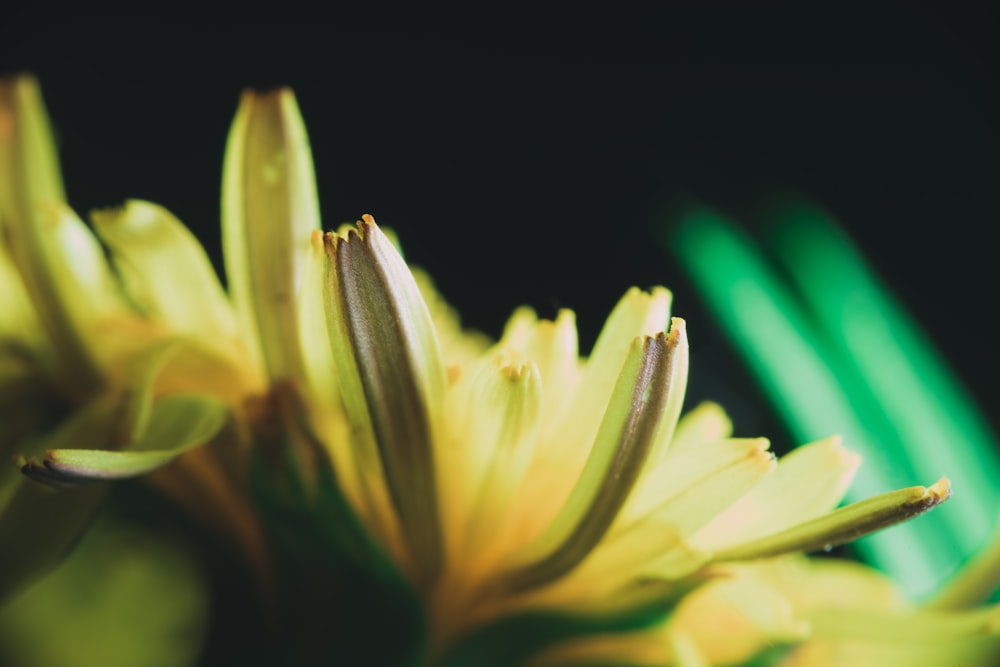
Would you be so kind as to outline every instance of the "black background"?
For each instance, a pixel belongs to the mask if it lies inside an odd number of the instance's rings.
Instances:
[[[993,336],[997,270],[995,227],[1000,215],[1000,180],[996,25],[986,8],[925,11],[912,8],[867,9],[864,14],[719,9],[666,13],[586,31],[558,21],[542,27],[535,17],[453,16],[443,18],[438,30],[347,25],[179,25],[151,19],[136,23],[44,24],[22,15],[8,19],[0,46],[0,72],[30,71],[38,76],[59,137],[68,197],[79,212],[140,197],[164,204],[196,231],[217,260],[219,182],[225,137],[241,88],[292,85],[312,138],[324,223],[329,228],[367,212],[399,232],[410,261],[427,267],[468,324],[496,335],[513,307],[527,302],[549,317],[561,306],[577,310],[584,350],[618,297],[631,285],[665,284],[675,291],[675,312],[687,318],[693,345],[692,394],[714,395],[735,410],[739,434],[786,437],[656,235],[664,202],[675,196],[694,196],[749,223],[758,200],[781,187],[793,188],[834,212],[953,365],[996,425],[1000,425],[1000,367]],[[520,29],[500,30],[500,19]]]

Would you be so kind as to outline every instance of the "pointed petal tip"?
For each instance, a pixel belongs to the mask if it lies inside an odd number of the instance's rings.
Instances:
[[[937,505],[949,499],[952,495],[952,488],[950,480],[946,477],[942,477],[937,482],[926,488],[927,493],[932,502],[929,507]]]
[[[683,318],[677,317],[671,317],[667,334],[672,344],[687,344],[686,322]]]
[[[362,214],[361,219],[353,223],[341,224],[336,231],[315,234],[320,230],[315,230],[310,239],[311,244],[322,242],[328,253],[335,253],[337,249],[342,243],[363,242],[371,243],[376,238],[387,238],[370,214]]]

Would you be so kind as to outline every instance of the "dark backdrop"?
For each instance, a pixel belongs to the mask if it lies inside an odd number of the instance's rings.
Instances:
[[[668,284],[692,333],[694,393],[735,395],[740,434],[785,437],[653,231],[659,205],[673,195],[692,195],[745,219],[759,198],[779,186],[797,189],[836,214],[960,373],[996,425],[1000,423],[999,367],[993,332],[997,277],[995,227],[1000,215],[1000,180],[996,27],[986,10],[870,10],[864,15],[719,10],[638,18],[626,31],[609,25],[587,33],[562,24],[505,32],[483,20],[458,30],[462,17],[448,17],[440,31],[336,25],[188,26],[161,22],[46,25],[22,15],[8,19],[0,45],[0,72],[33,71],[39,78],[58,132],[70,202],[81,212],[136,196],[165,204],[200,234],[211,253],[218,257],[218,192],[224,139],[242,87],[294,86],[312,138],[324,220],[329,227],[368,212],[400,233],[409,259],[429,268],[444,293],[460,308],[467,323],[496,335],[510,309],[525,301],[549,316],[561,305],[576,309],[585,347],[620,294],[630,285]]]

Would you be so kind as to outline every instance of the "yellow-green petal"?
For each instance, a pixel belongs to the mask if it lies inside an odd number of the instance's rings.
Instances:
[[[224,163],[222,205],[223,251],[228,282],[242,328],[250,340],[252,357],[272,379],[291,378],[302,381],[304,359],[298,328],[300,321],[297,308],[312,232],[321,226],[308,138],[294,96],[287,88],[266,94],[244,92],[228,138]]]
[[[943,478],[930,487],[917,486],[901,489],[876,496],[857,502],[779,533],[716,552],[713,558],[716,562],[754,559],[800,551],[811,551],[825,549],[857,539],[874,531],[889,527],[928,511],[945,501],[951,494],[951,488],[947,479]]]
[[[66,206],[58,162],[44,105],[36,82],[30,76],[0,80],[0,230],[41,323],[52,342],[55,355],[50,371],[55,375],[62,390],[79,400],[86,400],[105,383],[95,354],[94,325],[97,319],[123,309],[117,284],[107,266],[102,250],[87,228]]]
[[[137,442],[129,443],[130,450],[126,451],[75,448],[67,449],[50,449],[43,461],[29,460],[22,465],[22,472],[40,481],[55,484],[70,484],[87,481],[119,479],[143,475],[165,465],[184,452],[206,443],[220,431],[228,416],[228,408],[225,403],[209,396],[179,395],[165,396],[154,403],[143,433]],[[116,443],[79,442],[74,444],[105,444],[112,448]]]
[[[687,347],[683,320],[675,318],[669,332],[634,340],[615,386],[599,431],[583,471],[564,506],[551,524],[521,556],[522,562],[508,577],[507,584],[511,589],[522,590],[558,578],[579,564],[611,526],[628,497],[670,412],[671,403],[685,388],[671,383],[679,357],[687,357]]]
[[[175,217],[164,208],[146,201],[130,200],[121,208],[92,212],[92,220],[97,233],[110,250],[114,264],[129,296],[145,315],[165,324],[172,332],[195,336],[230,352],[236,338],[237,326],[231,306],[204,250],[191,232]]]

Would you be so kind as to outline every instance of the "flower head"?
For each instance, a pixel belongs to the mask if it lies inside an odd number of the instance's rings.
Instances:
[[[395,659],[433,659],[445,664],[520,663],[557,641],[642,627],[668,616],[689,592],[718,573],[717,565],[836,545],[928,510],[949,496],[948,482],[896,491],[835,510],[859,462],[832,438],[809,445],[777,464],[766,439],[735,438],[721,408],[704,404],[681,417],[689,361],[686,323],[670,316],[671,294],[663,288],[629,290],[613,310],[589,356],[580,357],[573,312],[561,311],[552,322],[520,308],[495,344],[463,331],[427,278],[407,265],[392,239],[368,216],[335,232],[321,233],[307,137],[290,91],[263,94],[245,93],[230,135],[223,179],[224,250],[231,302],[225,298],[188,233],[162,209],[142,202],[94,217],[95,228],[119,269],[117,276],[105,265],[100,244],[63,205],[59,218],[91,249],[85,259],[49,248],[53,235],[34,211],[47,200],[15,186],[3,209],[14,263],[6,270],[32,298],[17,297],[18,313],[4,331],[44,324],[54,350],[51,366],[87,410],[88,387],[137,387],[140,451],[121,451],[102,440],[87,440],[86,450],[52,446],[43,461],[26,460],[21,469],[38,480],[63,483],[157,472],[182,501],[204,491],[177,473],[198,443],[239,449],[240,438],[220,438],[221,426],[184,432],[208,406],[221,409],[251,442],[253,501],[292,596],[313,596],[315,614],[330,613],[330,599],[342,600],[341,616],[347,623],[376,623],[404,600],[409,621],[428,630]],[[89,301],[67,293],[82,285],[63,273],[79,265],[100,276]],[[243,468],[225,468],[217,457],[208,468],[247,481]],[[37,158],[10,150],[13,165],[34,164]],[[201,412],[177,412],[177,401],[194,404]],[[246,550],[266,547],[244,538]],[[17,124],[7,135],[22,141]]]

